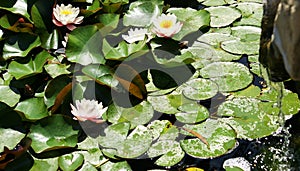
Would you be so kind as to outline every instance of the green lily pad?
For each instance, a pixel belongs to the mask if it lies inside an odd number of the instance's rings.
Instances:
[[[197,10],[189,8],[169,8],[167,12],[169,12],[174,14],[178,17],[177,18],[183,25],[180,31],[172,37],[175,40],[180,40],[185,36],[200,29],[202,27],[209,26],[210,18],[210,16],[208,12],[204,10]]]
[[[82,70],[83,73],[89,77],[94,79],[97,83],[103,84],[111,87],[115,87],[119,84],[118,80],[115,79],[113,75],[112,69],[107,66],[103,65],[87,65],[89,66],[85,66]]]
[[[209,78],[216,83],[219,87],[219,91],[225,91],[223,92],[234,91],[239,90],[247,87],[252,81],[253,77],[248,68],[242,64],[238,63],[228,62],[216,62],[206,66],[200,70],[200,73],[203,78]]]
[[[168,94],[169,95],[157,96],[148,96],[147,100],[150,102],[154,109],[155,110],[159,112],[170,114],[174,114],[178,112],[179,112],[177,108],[181,105],[182,101],[182,95],[178,95]]]
[[[124,158],[134,158],[138,157],[144,153],[148,150],[152,142],[152,135],[150,131],[145,127],[141,125],[138,126],[127,136],[130,126],[130,124],[125,122],[120,122],[122,123],[114,124],[109,126],[104,130],[105,136],[99,136],[98,139],[100,145],[101,145],[103,153],[105,154],[118,156]]]
[[[223,168],[227,171],[251,171],[251,165],[245,158],[241,157],[236,157],[238,158],[232,158],[225,160],[225,162],[223,164]]]
[[[31,169],[29,170],[32,171],[36,171],[45,170],[43,169],[47,168],[47,171],[57,171],[58,169],[58,157],[54,157],[56,158],[52,158],[42,159],[34,158],[34,163]]]
[[[67,58],[69,61],[78,63],[83,65],[94,64],[104,64],[105,60],[101,50],[102,46],[101,41],[103,40],[103,36],[98,29],[97,26],[91,25],[89,26],[85,26],[79,27],[77,28],[68,35],[68,40],[66,50],[66,54]]]
[[[141,41],[136,44],[135,43],[129,44],[128,44],[124,41],[120,42],[116,48],[115,46],[115,48],[110,45],[109,44],[105,39],[103,42],[103,51],[106,59],[113,60],[123,60],[129,57],[132,59],[133,58],[138,57],[148,52],[148,49],[146,45],[146,41]]]
[[[180,113],[176,113],[175,115],[177,120],[184,123],[195,123],[200,122],[208,118],[209,116],[209,111],[203,106],[196,103],[186,103],[179,107]]]
[[[55,114],[40,121],[38,125],[33,125],[30,130],[28,137],[32,139],[32,144],[31,146],[36,153],[38,153],[49,150],[70,147],[75,147],[77,143],[77,137],[78,131],[73,130],[72,126],[67,123],[64,119],[64,116]]]
[[[0,128],[0,135],[1,137],[5,137],[0,140],[0,151],[3,151],[4,149],[4,147],[6,147],[11,150],[22,140],[25,136],[26,135],[22,133],[9,128],[8,129]]]
[[[27,9],[28,5],[27,4],[27,0],[16,0],[14,1],[1,2],[0,5],[0,9],[2,9],[7,10],[13,13],[22,15],[27,18],[30,22],[31,20],[29,13],[28,15]]]
[[[43,67],[45,63],[46,63],[48,58],[50,58],[50,54],[48,52],[44,51],[43,51],[37,55],[33,61],[31,58],[29,62],[25,64],[14,61],[11,62],[8,68],[8,72],[12,75],[17,79],[25,78],[39,73],[43,72]]]
[[[93,165],[98,165],[106,161],[106,159],[99,148],[97,147],[99,146],[98,141],[96,138],[88,137],[85,140],[79,143],[78,144],[78,149],[83,150],[79,152],[84,156],[84,160]]]
[[[68,69],[70,66],[71,65],[61,64],[48,64],[44,66],[45,69],[48,74],[53,78],[57,77],[58,76],[66,74],[70,74],[72,72],[68,71]]]
[[[149,122],[152,119],[154,112],[153,108],[149,102],[145,101],[133,107],[129,108],[125,108],[114,106],[115,107],[111,106],[110,107],[107,112],[107,120],[113,123],[117,123],[119,120],[126,121],[130,122],[131,128],[131,129],[136,127],[136,126],[145,124]]]
[[[229,101],[227,101],[220,105],[218,109],[218,115],[222,116],[226,116],[228,118],[221,118],[222,122],[228,123],[236,132],[238,138],[252,139],[264,137],[270,135],[274,132],[280,127],[279,123],[275,121],[278,117],[270,115],[267,115],[265,111],[260,109],[259,105],[260,101],[256,99],[248,98],[236,98]]]
[[[297,114],[300,109],[300,101],[298,95],[295,93],[290,92],[286,92],[282,98],[282,105],[281,109],[283,113],[283,114],[288,115],[290,115]]]
[[[200,0],[200,2],[203,1],[203,5],[208,6],[220,6],[228,4],[231,4],[237,2],[234,0]]]
[[[236,7],[236,8],[240,10],[242,14],[242,17],[240,21],[234,23],[234,25],[249,25],[256,26],[260,27],[261,26],[261,22],[263,14],[263,3],[262,5],[261,0],[256,0],[259,1],[260,1],[260,3],[247,2],[243,3],[238,3]]]
[[[185,86],[182,91],[183,91],[183,93],[186,97],[191,99],[194,100],[205,100],[211,98],[217,94],[218,90],[218,85],[212,81],[207,79],[197,78],[198,79],[193,79],[185,83]]]
[[[88,171],[86,170],[91,171],[97,171],[97,169],[92,165],[88,162],[85,162],[79,170],[80,171]]]
[[[59,157],[58,160],[59,167],[64,171],[73,171],[80,167],[82,164],[84,160],[84,159],[83,155],[77,152],[74,152],[70,154],[66,154]]]
[[[3,50],[3,58],[6,60],[15,57],[23,57],[27,56],[30,51],[34,48],[39,46],[41,43],[39,37],[32,35],[28,33],[19,33],[15,35],[10,37],[6,42],[4,45]]]
[[[132,171],[132,170],[129,164],[125,161],[117,162],[113,162],[109,161],[103,165],[101,167],[100,166],[101,170],[114,171],[121,171],[119,170],[126,171]]]
[[[238,26],[234,27],[231,27],[232,33],[233,36],[237,37],[243,42],[259,42],[260,40],[261,28],[252,26]]]
[[[20,95],[15,93],[15,92],[11,90],[9,86],[4,85],[0,85],[0,94],[1,94],[0,98],[0,102],[2,102],[10,106],[11,107],[15,106],[19,101],[20,97]]]
[[[254,55],[258,54],[259,50],[259,42],[245,42],[238,40],[233,40],[229,41],[226,41],[222,42],[221,47],[224,50],[230,53],[237,54],[243,54]]]
[[[242,16],[239,10],[238,10],[234,8],[223,6],[219,6],[217,7],[213,7],[205,8],[210,14],[211,18],[211,22],[210,23],[211,27],[223,27],[227,26],[231,24],[236,20]]]
[[[172,166],[180,162],[184,156],[184,153],[180,146],[179,142],[171,140],[162,140],[164,141],[159,141],[152,145],[150,149],[149,149],[147,153],[150,158],[161,156],[155,162],[156,165],[161,166]]]
[[[43,98],[29,98],[31,99],[27,99],[18,103],[15,109],[15,110],[23,113],[25,117],[26,118],[30,120],[36,120],[44,118],[48,116],[48,111]]]
[[[204,143],[198,138],[194,138],[182,140],[180,142],[181,146],[183,149],[187,154],[197,158],[208,158],[217,157],[227,153],[228,151],[233,149],[235,147],[236,143],[236,134],[234,130],[229,126],[223,123],[216,120],[209,119],[204,122],[200,124],[194,125],[185,125],[182,127],[195,131],[207,139],[208,145]]]
[[[132,2],[130,5],[129,9],[125,15],[124,16],[123,22],[125,26],[130,26],[128,25],[139,27],[143,27],[148,26],[152,23],[152,19],[156,17],[161,14],[163,5],[163,1],[157,0],[153,1],[142,1]]]

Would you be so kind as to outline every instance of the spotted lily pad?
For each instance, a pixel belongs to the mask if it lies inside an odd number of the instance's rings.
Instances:
[[[156,111],[169,114],[174,114],[178,112],[179,112],[177,108],[181,105],[182,101],[182,95],[178,94],[167,94],[169,95],[157,96],[149,96],[147,99],[151,104]]]
[[[77,152],[73,152],[75,153],[67,154],[63,155],[58,158],[59,167],[64,171],[71,171],[75,170],[81,166],[84,160],[84,159],[83,155]]]
[[[210,64],[200,70],[200,73],[203,78],[209,78],[213,81],[216,82],[219,87],[219,91],[223,91],[226,92],[230,91],[234,91],[245,88],[252,82],[253,77],[248,68],[242,64],[238,63],[228,62],[216,62],[211,64]]]
[[[180,141],[181,146],[183,149],[187,154],[197,158],[210,158],[220,156],[226,153],[230,150],[234,148],[236,144],[236,134],[234,130],[229,126],[223,123],[216,120],[209,119],[204,122],[200,124],[194,125],[185,125],[183,126],[198,133],[202,135],[207,140],[208,144],[208,146],[204,143],[198,138],[193,138],[187,139]]]
[[[179,142],[172,140],[162,140],[164,141],[159,141],[153,144],[147,153],[150,158],[161,156],[160,158],[156,160],[155,164],[161,166],[172,166],[176,164],[181,161],[184,156],[184,152],[180,146]]]
[[[270,135],[278,129],[280,125],[275,121],[279,118],[273,115],[269,115],[263,110],[259,106],[260,101],[256,99],[250,98],[236,98],[229,101],[227,101],[220,105],[218,109],[218,115],[222,116],[226,116],[226,118],[221,118],[222,121],[229,124],[236,132],[238,138],[254,139],[264,137]]]
[[[240,10],[242,14],[242,16],[241,20],[233,24],[236,25],[248,25],[259,26],[261,25],[261,21],[263,14],[263,4],[259,3],[247,2],[243,3],[238,3],[236,8]]]
[[[211,27],[223,27],[227,26],[231,24],[236,20],[241,17],[241,15],[240,11],[234,8],[223,6],[220,6],[216,7],[211,7],[204,9],[206,10],[210,13],[211,17],[211,21],[210,23]]]
[[[127,136],[130,126],[130,124],[125,122],[120,122],[122,123],[114,124],[112,125],[107,127],[104,131],[105,132],[105,136],[100,136],[98,137],[98,141],[102,148],[103,153],[105,154],[118,156],[124,158],[134,158],[138,157],[144,153],[148,150],[152,142],[152,138],[150,130],[145,127],[141,125],[138,126]]]
[[[237,54],[244,54],[253,55],[258,54],[259,50],[259,43],[257,42],[245,42],[238,40],[232,40],[230,41],[226,41],[222,42],[221,47],[224,50],[230,53]]]
[[[217,94],[218,90],[218,85],[212,81],[208,79],[196,78],[198,79],[193,79],[185,83],[185,88],[183,88],[183,94],[188,98],[195,100],[203,100],[211,98]]]
[[[209,116],[209,111],[203,106],[196,103],[186,103],[179,107],[179,110],[183,112],[177,113],[175,115],[177,120],[184,123],[196,123],[204,120],[208,118]]]

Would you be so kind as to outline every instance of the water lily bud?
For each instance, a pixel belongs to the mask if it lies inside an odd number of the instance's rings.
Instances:
[[[158,18],[153,19],[153,26],[154,26],[152,30],[158,37],[164,37],[168,38],[171,37],[177,33],[181,30],[183,24],[181,22],[177,22],[177,17],[173,14],[168,13],[170,14],[166,14],[168,15],[162,14],[163,15],[156,17]]]
[[[71,109],[72,107],[71,113],[75,116],[74,118],[75,120],[84,121],[88,120],[94,122],[98,123],[102,123],[103,121],[101,118],[103,114],[107,111],[107,107],[103,108],[102,102],[98,103],[98,101],[94,100],[81,99],[83,100],[79,101],[81,100],[77,100],[75,101],[75,105],[74,107],[71,103]]]
[[[53,18],[52,20],[55,25],[60,26],[68,26],[66,27],[70,30],[72,30],[76,28],[74,25],[75,24],[80,24],[83,22],[83,18],[85,17],[81,16],[77,17],[79,15],[79,11],[80,12],[78,7],[76,8],[71,6],[73,5],[69,4],[66,6],[63,4],[60,5],[62,6],[56,5],[56,6],[53,10]]]

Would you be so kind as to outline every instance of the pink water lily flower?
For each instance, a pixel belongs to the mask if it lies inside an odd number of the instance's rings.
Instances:
[[[62,6],[56,5],[56,6],[53,10],[53,18],[52,20],[55,25],[60,26],[68,26],[66,27],[70,30],[77,28],[73,25],[77,24],[81,24],[83,21],[84,16],[80,16],[78,17],[80,11],[78,7],[72,7],[71,3],[66,6],[63,4],[60,5]]]
[[[183,24],[181,22],[177,22],[177,17],[173,14],[168,13],[167,15],[165,14],[161,14],[163,15],[156,17],[158,18],[154,18],[152,22],[153,24],[153,26],[152,31],[159,37],[164,37],[169,38],[176,34],[177,33],[181,30]]]
[[[102,102],[98,103],[98,101],[94,100],[83,99],[80,101],[81,100],[77,100],[75,101],[75,105],[74,107],[71,103],[71,112],[74,116],[74,118],[75,120],[84,121],[88,120],[96,123],[100,123],[104,122],[101,118],[103,114],[107,111],[107,107],[103,108]]]

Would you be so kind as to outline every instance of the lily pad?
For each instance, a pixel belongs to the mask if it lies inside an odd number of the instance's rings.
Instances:
[[[208,158],[217,157],[227,153],[227,152],[235,147],[236,143],[236,134],[234,130],[229,126],[221,122],[216,120],[209,119],[204,122],[200,124],[194,125],[184,125],[183,127],[187,128],[196,132],[202,135],[207,140],[208,144],[208,146],[204,143],[198,138],[194,138],[182,140],[180,142],[181,146],[183,149],[187,154],[197,158]]]
[[[130,126],[130,124],[125,122],[120,122],[122,123],[114,124],[109,126],[104,130],[105,136],[99,136],[98,138],[100,146],[101,145],[103,153],[106,154],[114,156],[118,156],[124,158],[134,158],[138,157],[144,153],[148,150],[152,142],[152,135],[150,131],[145,127],[141,125],[138,126],[127,136]]]
[[[257,42],[257,44],[260,40],[261,28],[252,26],[236,26],[231,28],[232,32],[232,35],[239,38],[241,42]]]
[[[59,167],[64,171],[73,171],[80,167],[82,164],[84,160],[84,159],[83,155],[77,152],[74,152],[70,154],[66,154],[59,157],[58,160]]]
[[[210,14],[211,18],[211,22],[210,23],[211,27],[223,27],[227,26],[231,24],[236,20],[242,16],[239,10],[238,10],[234,8],[223,6],[219,6],[217,7],[213,7],[205,8]]]
[[[9,129],[0,128],[0,135],[1,137],[5,137],[0,140],[0,151],[3,151],[4,149],[4,147],[6,147],[11,150],[22,140],[25,136],[26,135],[18,131],[8,128]]]
[[[181,148],[179,142],[171,140],[162,140],[164,141],[159,141],[152,145],[150,149],[149,149],[147,153],[150,158],[161,156],[161,157],[156,160],[155,164],[161,166],[172,166],[180,162],[184,156],[184,152]]]
[[[249,98],[237,98],[227,101],[220,105],[218,109],[218,115],[222,116],[226,116],[228,118],[221,118],[222,122],[228,123],[236,132],[238,138],[254,139],[264,137],[270,135],[278,129],[280,125],[275,121],[273,121],[279,117],[269,115],[263,110],[259,107],[260,101],[255,99]]]
[[[182,22],[183,25],[181,29],[177,34],[172,37],[175,40],[180,40],[185,36],[200,29],[202,27],[209,26],[210,18],[210,16],[208,12],[204,10],[197,10],[189,8],[171,8],[166,11],[175,14],[180,22]]]
[[[56,158],[52,158],[42,159],[34,158],[34,163],[31,169],[29,170],[32,171],[39,171],[44,169],[47,168],[47,171],[57,171],[58,169],[58,157],[54,157]]]
[[[38,153],[49,150],[70,147],[75,147],[77,143],[77,137],[78,131],[74,130],[73,130],[72,126],[67,123],[64,119],[64,116],[56,114],[44,119],[40,121],[38,125],[33,125],[30,130],[28,137],[32,139],[32,144],[31,146],[36,153]]]
[[[191,99],[194,100],[205,100],[211,98],[217,94],[218,90],[218,85],[212,81],[208,79],[196,78],[198,79],[193,79],[185,83],[185,87],[183,89],[183,93],[186,97]]]
[[[247,87],[252,81],[253,77],[248,68],[242,64],[238,63],[228,62],[217,62],[210,64],[200,70],[200,73],[203,78],[209,78],[216,83],[219,87],[219,91],[225,91],[223,92],[234,91],[239,90]]]
[[[206,107],[203,106],[196,103],[186,103],[179,107],[180,113],[176,113],[175,115],[177,120],[184,123],[196,123],[204,120],[208,118],[209,116],[209,112]]]
[[[208,6],[220,6],[228,4],[231,4],[237,2],[234,0],[201,0],[199,1],[203,1],[203,5]]]
[[[15,106],[19,101],[20,97],[20,95],[15,93],[15,92],[11,90],[9,86],[4,85],[0,85],[0,91],[1,95],[0,97],[0,101],[10,106],[11,107]]]
[[[157,0],[153,1],[140,1],[132,2],[130,5],[128,12],[124,15],[124,19],[123,22],[125,26],[129,26],[129,25],[138,27],[142,27],[149,26],[154,18],[161,14],[163,5],[163,1]]]
[[[245,42],[238,40],[233,40],[229,41],[226,41],[222,42],[221,47],[224,50],[230,53],[236,54],[240,54],[255,55],[259,53],[259,43],[257,42]]]
[[[263,5],[260,0],[256,0],[261,2],[259,3],[248,2],[242,3],[238,3],[236,7],[236,8],[240,10],[242,14],[242,17],[240,21],[234,23],[234,25],[249,25],[256,26],[260,27],[261,25],[261,21],[263,14]]]
[[[67,44],[66,53],[67,58],[69,61],[78,63],[83,65],[94,64],[104,64],[105,60],[101,50],[102,46],[101,41],[103,40],[103,36],[98,29],[97,26],[91,25],[93,26],[87,26],[79,27],[77,28],[68,35],[68,40]]]
[[[118,171],[116,170],[127,171],[132,171],[132,170],[129,164],[125,161],[118,162],[114,162],[108,161],[108,162],[101,166],[101,170],[114,171],[114,170]]]
[[[149,96],[147,99],[151,104],[156,111],[169,114],[174,114],[178,112],[179,112],[177,108],[181,105],[182,101],[182,95],[178,95],[168,94],[169,95],[157,96]]]
[[[27,6],[28,8],[27,1],[28,0],[17,0],[13,1],[9,1],[4,3],[5,2],[1,2],[0,7],[0,9],[4,9],[16,14],[20,14],[24,16],[25,17],[30,21],[31,21],[30,16],[27,11]]]
[[[15,109],[15,110],[23,113],[26,119],[32,120],[36,120],[41,119],[48,116],[48,111],[43,98],[29,98],[31,99],[27,99],[18,103]]]

